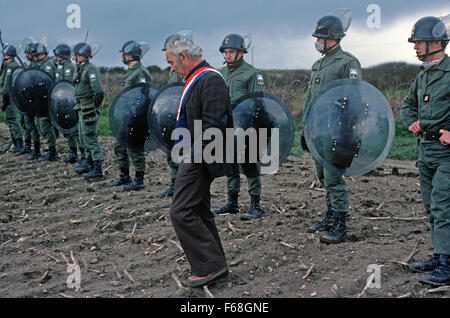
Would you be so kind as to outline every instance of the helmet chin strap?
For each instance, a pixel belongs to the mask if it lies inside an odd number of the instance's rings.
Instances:
[[[327,43],[328,39],[325,39],[324,44],[324,49],[322,53],[322,55],[324,55],[331,51],[333,49],[338,45],[339,45],[340,41],[336,41],[336,43],[330,47],[328,49],[327,47]]]
[[[442,48],[438,50],[431,52],[429,52],[429,41],[426,41],[426,53],[422,55],[417,55],[418,59],[421,61],[423,61],[428,57],[438,53],[444,51],[444,48]]]

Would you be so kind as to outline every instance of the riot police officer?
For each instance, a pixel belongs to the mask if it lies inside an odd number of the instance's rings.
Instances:
[[[225,37],[220,47],[219,51],[224,55],[226,66],[220,70],[228,86],[232,105],[235,107],[235,102],[241,97],[249,93],[260,92],[264,91],[264,84],[263,75],[251,65],[244,60],[243,56],[247,53],[247,49],[244,38],[237,34],[230,34]],[[241,220],[248,220],[261,217],[262,213],[260,206],[261,188],[261,176],[255,177],[247,177],[248,189],[251,199],[251,204],[249,210],[241,215]],[[239,213],[238,200],[241,182],[239,173],[227,177],[228,200],[224,207],[214,210],[215,214],[232,213]]]
[[[303,114],[305,114],[311,100],[321,87],[332,81],[338,79],[349,78],[360,80],[362,74],[360,62],[351,54],[342,50],[340,44],[350,23],[345,28],[342,20],[334,15],[328,15],[323,17],[317,22],[315,30],[312,36],[316,38],[315,46],[317,51],[324,56],[313,64],[311,76],[303,109]],[[324,231],[328,231],[326,234],[320,237],[321,241],[327,243],[339,243],[345,238],[346,232],[346,218],[349,209],[348,190],[345,181],[342,176],[335,173],[324,167],[317,161],[315,161],[316,172],[319,180],[326,190],[326,200],[327,208],[326,217],[318,224],[309,228],[308,232]],[[302,135],[303,140],[302,145],[306,144]]]
[[[0,104],[1,108],[5,113],[5,122],[9,128],[11,140],[14,145],[12,152],[17,153],[21,152],[23,148],[23,137],[22,130],[17,120],[16,110],[10,102],[10,98],[8,90],[12,79],[12,75],[15,70],[21,66],[14,60],[17,54],[16,48],[12,45],[5,45],[3,52],[3,60],[2,71],[0,75],[1,90],[0,97],[1,99]],[[12,146],[11,144],[4,148],[6,152]]]
[[[69,46],[65,44],[59,44],[53,51],[55,58],[56,69],[55,78],[56,82],[64,80],[72,82],[74,77],[75,72],[75,68],[74,64],[70,61],[71,54],[71,50]],[[69,155],[64,159],[64,163],[76,163],[78,160],[77,151],[77,147],[80,151],[82,159],[84,156],[84,146],[80,142],[78,134],[78,129],[73,133],[69,134],[63,133],[69,147]]]
[[[38,160],[40,162],[51,161],[55,161],[59,160],[59,156],[56,150],[56,136],[54,128],[48,115],[37,118],[39,133],[46,139],[47,144],[49,148],[47,153]],[[56,70],[51,58],[48,55],[48,51],[45,45],[39,43],[35,43],[32,54],[34,61],[32,67],[38,68],[50,75],[53,80],[55,79],[55,74]]]
[[[168,189],[158,195],[160,198],[171,197],[173,196],[176,177],[179,165],[173,161],[170,153],[166,155],[166,161],[169,167],[170,184]],[[169,78],[167,84],[179,82],[184,82],[180,75],[173,71],[169,70]],[[170,41],[177,34],[173,34],[168,37],[165,41],[164,46],[162,50],[164,53],[167,49],[167,46]]]
[[[136,149],[128,147],[116,140],[114,144],[114,150],[120,170],[120,176],[115,182],[110,185],[111,187],[118,186],[123,186],[124,190],[129,191],[133,190],[138,191],[145,189],[144,180],[146,162],[144,149]],[[133,86],[142,85],[150,85],[151,77],[149,72],[141,62],[141,60],[146,51],[144,46],[147,44],[134,41],[127,41],[119,52],[122,54],[122,62],[126,65],[128,69],[123,82],[122,83],[123,89]],[[129,172],[129,164],[130,158],[135,168],[135,178],[132,182]]]
[[[445,141],[445,136],[441,136],[450,130],[450,57],[444,52],[449,41],[449,35],[443,21],[436,17],[428,16],[420,19],[414,24],[409,42],[413,43],[418,58],[422,63],[423,70],[417,76],[401,108],[401,115],[406,129],[420,137],[418,165],[420,180],[420,187],[422,198],[430,224],[431,238],[434,249],[434,256],[428,260],[411,264],[410,268],[416,272],[429,272],[420,278],[419,282],[437,286],[444,285],[450,283],[450,147]]]
[[[79,165],[75,170],[76,173],[81,174],[87,179],[99,178],[103,176],[102,167],[102,162],[103,158],[100,144],[98,140],[97,123],[100,113],[99,107],[103,107],[104,91],[100,72],[96,66],[90,62],[92,55],[92,49],[90,45],[81,41],[73,47],[73,59],[76,63],[77,67],[74,78],[75,90],[75,98],[77,103],[74,109],[78,111],[79,121],[79,135],[82,139],[84,144],[86,155],[86,160]]]

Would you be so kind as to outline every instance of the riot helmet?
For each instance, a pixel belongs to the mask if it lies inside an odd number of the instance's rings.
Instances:
[[[190,39],[193,40],[193,37],[192,30],[187,29],[185,30],[181,30],[177,32],[174,34],[172,34],[168,37],[166,39],[163,46],[162,51],[166,51],[168,46],[170,42],[174,37],[179,36],[185,37]]]
[[[429,56],[436,54],[436,53],[444,51],[450,39],[446,27],[445,23],[440,19],[436,17],[431,16],[427,16],[420,19],[415,23],[413,27],[411,32],[411,36],[408,38],[408,42],[413,43],[417,41],[426,41],[426,53],[417,57],[421,60],[425,59]],[[441,49],[431,52],[429,50],[429,41],[441,41]]]
[[[71,50],[69,46],[65,44],[59,44],[53,51],[54,55],[65,59],[69,59],[71,54]]]
[[[44,54],[48,55],[48,51],[46,45],[45,45],[41,43],[34,43],[33,46],[31,55],[34,57],[39,55]]]
[[[129,62],[141,60],[143,56],[147,53],[150,48],[150,46],[148,43],[131,40],[132,41],[127,41],[122,47],[122,48],[119,52],[123,54],[123,58],[122,60],[124,64],[128,64]],[[131,60],[126,60],[124,56],[127,55],[133,56]]]
[[[13,58],[17,55],[17,51],[15,46],[7,44],[6,44],[3,50],[3,54],[4,56],[8,56],[12,58]]]
[[[92,49],[90,45],[86,43],[82,42],[76,44],[73,49],[73,54],[83,56],[89,59],[90,58],[92,57]]]
[[[244,38],[241,36],[237,34],[230,34],[225,37],[225,38],[222,42],[222,43],[219,49],[219,51],[223,54],[225,49],[229,48],[244,52],[245,53],[243,54],[248,53]]]
[[[317,22],[315,30],[312,36],[317,38],[334,39],[340,41],[347,34],[345,34],[343,25],[341,21],[338,17],[332,15],[328,15],[323,17]]]

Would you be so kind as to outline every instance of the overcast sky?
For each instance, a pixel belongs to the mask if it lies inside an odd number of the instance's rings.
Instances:
[[[418,63],[411,45],[407,41],[413,25],[419,18],[429,15],[442,16],[450,14],[450,0],[381,0],[377,1],[355,0],[318,0],[312,1],[290,0],[192,0],[188,1],[170,0],[43,0],[35,1],[13,0],[0,0],[0,26],[4,42],[19,45],[25,36],[30,36],[38,40],[46,35],[50,52],[59,42],[73,45],[84,39],[86,32],[90,31],[88,42],[102,44],[101,49],[92,61],[99,66],[122,66],[119,50],[126,40],[140,40],[150,42],[151,48],[143,60],[144,64],[168,67],[161,49],[167,36],[181,29],[191,29],[196,43],[202,47],[204,56],[214,67],[222,66],[223,58],[217,48],[228,33],[251,34],[252,46],[245,59],[261,69],[308,69],[321,55],[314,50],[314,39],[311,35],[318,20],[338,8],[350,8],[352,13],[352,23],[342,43],[342,47],[357,57],[364,67],[392,61],[402,61],[410,63]],[[66,10],[71,3],[80,6],[80,28],[68,28],[67,21],[72,13]]]

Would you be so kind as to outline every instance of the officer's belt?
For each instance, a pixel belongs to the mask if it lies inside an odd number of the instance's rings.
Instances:
[[[422,131],[421,129],[420,134],[420,136],[426,141],[438,141],[442,134],[437,131]]]

